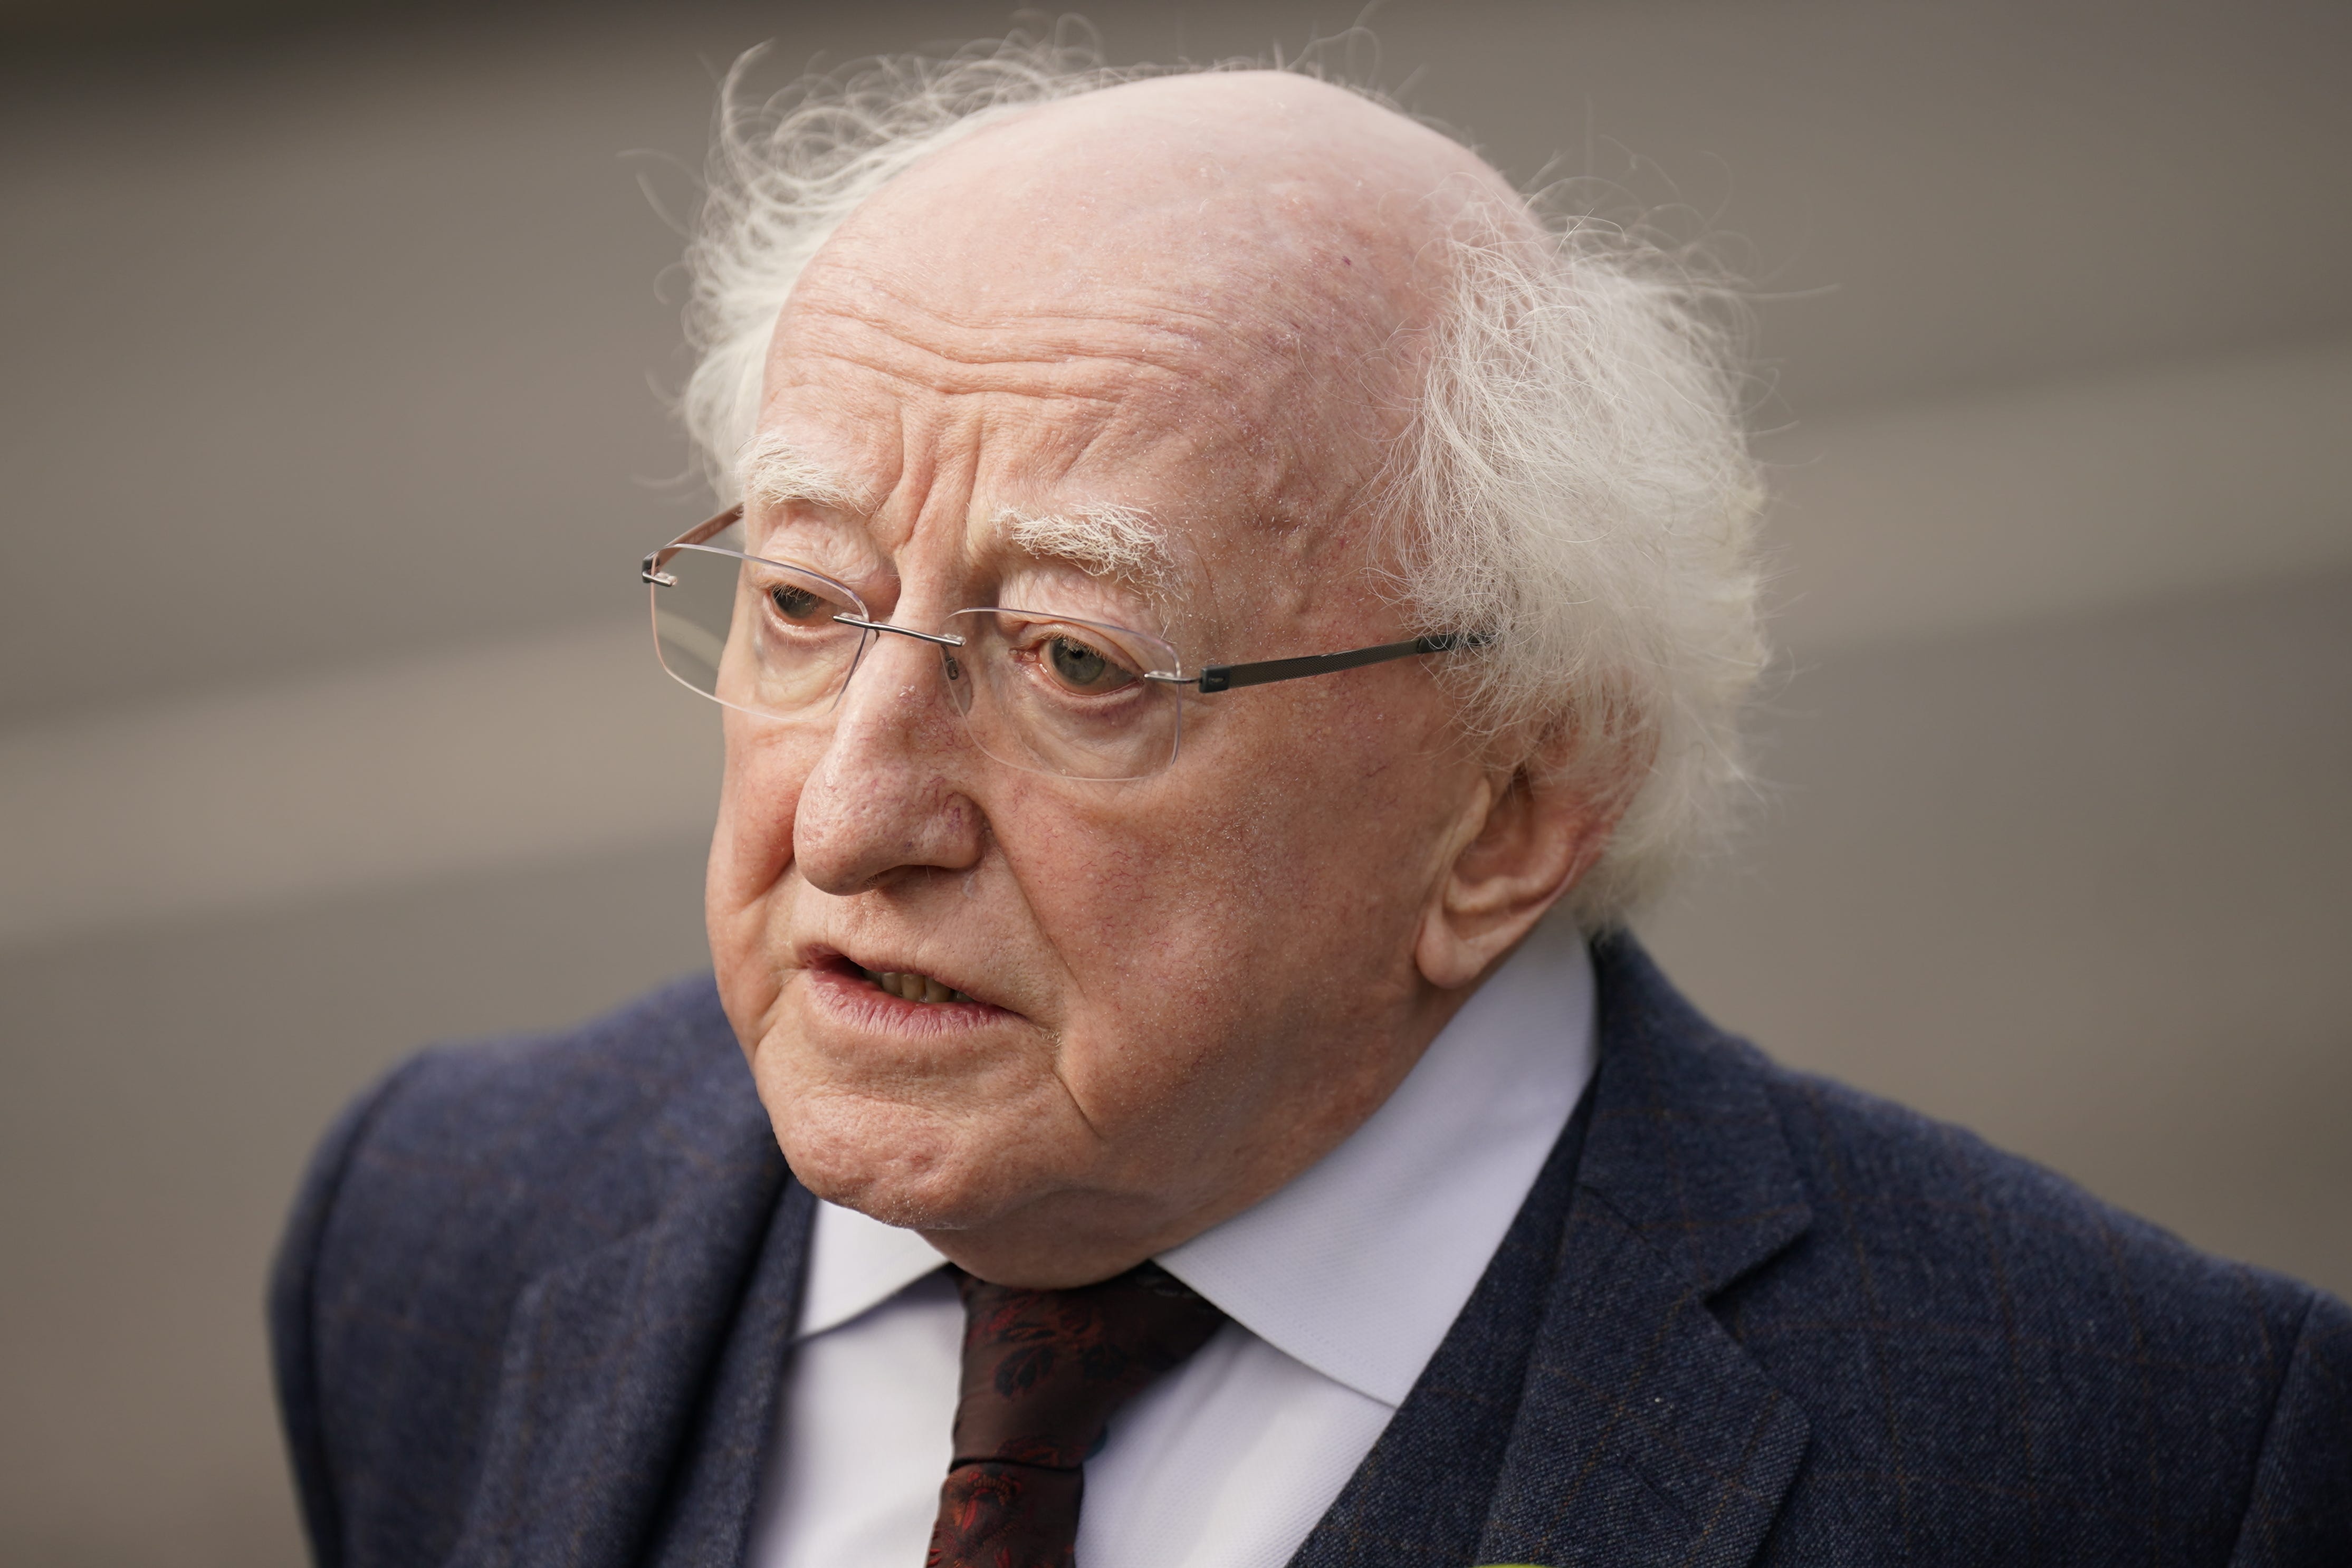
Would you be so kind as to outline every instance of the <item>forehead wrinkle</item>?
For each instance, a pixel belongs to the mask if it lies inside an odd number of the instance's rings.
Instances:
[[[877,318],[853,319],[833,312],[835,324],[848,321],[867,336],[863,343],[796,344],[796,358],[839,360],[870,368],[937,395],[992,395],[1112,404],[1181,387],[1223,384],[1234,379],[1225,363],[1181,333],[1158,332],[1160,342],[1087,339],[1075,330],[1058,342],[1024,341],[1000,328],[994,336],[976,328],[967,332],[968,342],[949,344],[935,334],[913,335],[904,321]],[[792,359],[785,359],[780,368],[793,369]]]
[[[961,304],[881,257],[860,252],[820,257],[802,279],[779,324],[774,349],[784,355],[798,348],[832,355],[856,352],[849,342],[822,343],[829,329],[852,338],[868,333],[916,360],[982,374],[975,377],[940,376],[939,391],[996,390],[1002,384],[985,373],[1066,373],[1089,363],[1184,382],[1223,381],[1249,371],[1255,328],[1276,324],[1260,302],[1240,290],[1222,313],[1201,304],[1199,288],[1156,287],[1143,278],[1088,298],[1081,309],[1003,297]]]

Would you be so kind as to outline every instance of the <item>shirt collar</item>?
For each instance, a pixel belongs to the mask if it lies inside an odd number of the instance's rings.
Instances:
[[[1465,1003],[1386,1102],[1337,1149],[1265,1200],[1160,1256],[1158,1261],[1253,1333],[1329,1379],[1392,1406],[1401,1403],[1469,1298],[1580,1096],[1593,1068],[1593,973],[1581,935],[1562,917],[1542,924]],[[819,1203],[797,1337],[804,1338],[852,1321],[940,1267],[945,1259],[919,1236],[839,1206]]]
[[[947,1261],[919,1233],[882,1223],[856,1211],[821,1201],[816,1205],[808,1270],[795,1338],[807,1338],[852,1321],[895,1295]]]

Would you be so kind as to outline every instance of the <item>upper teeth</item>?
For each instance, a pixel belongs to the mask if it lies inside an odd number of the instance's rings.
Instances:
[[[860,968],[866,979],[891,994],[911,1002],[934,1004],[947,1002],[968,1002],[972,999],[960,991],[953,990],[925,975],[909,972],[876,972]]]

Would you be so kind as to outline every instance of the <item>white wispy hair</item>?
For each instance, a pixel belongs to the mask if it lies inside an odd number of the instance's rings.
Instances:
[[[1466,214],[1452,242],[1451,289],[1410,426],[1387,475],[1391,516],[1400,531],[1394,584],[1427,631],[1480,629],[1496,637],[1489,652],[1448,661],[1479,727],[1524,735],[1545,768],[1626,807],[1604,856],[1570,895],[1570,907],[1588,930],[1616,923],[1723,832],[1746,781],[1741,708],[1769,660],[1759,619],[1755,535],[1765,494],[1743,430],[1727,300],[1674,258],[1609,225],[1543,214],[1535,206]]]
[[[1381,488],[1394,545],[1389,584],[1423,631],[1489,631],[1487,650],[1444,660],[1477,731],[1522,738],[1528,762],[1627,805],[1605,855],[1570,895],[1569,909],[1588,930],[1616,923],[1718,835],[1745,779],[1739,710],[1766,663],[1753,550],[1763,490],[1741,424],[1727,295],[1669,253],[1622,229],[1535,200],[1502,211],[1469,205],[1449,238],[1450,296],[1425,353],[1425,379]],[[941,58],[890,57],[754,103],[743,95],[748,55],[727,78],[699,228],[688,257],[695,285],[687,326],[697,358],[681,409],[717,488],[731,493],[754,426],[768,340],[798,274],[849,213],[900,172],[992,121],[1037,105],[1171,70],[1107,68],[1092,47],[1016,38]],[[1156,563],[1144,519],[1007,516],[999,521],[1031,548],[1096,548],[1105,570]]]
[[[889,56],[835,77],[809,77],[763,102],[747,97],[747,81],[762,51],[755,49],[739,58],[725,78],[697,230],[686,258],[693,286],[686,318],[688,341],[697,358],[681,397],[681,412],[716,490],[733,500],[739,457],[756,423],[766,353],[777,318],[803,268],[853,210],[900,172],[994,121],[1043,103],[1160,73],[1105,67],[1093,47],[1015,37],[1000,45],[971,47],[948,58]]]

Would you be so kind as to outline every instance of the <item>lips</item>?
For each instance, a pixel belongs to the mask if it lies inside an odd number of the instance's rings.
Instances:
[[[803,964],[813,978],[820,977],[838,994],[870,995],[877,991],[894,999],[924,1006],[955,1005],[997,1011],[992,1005],[958,987],[948,979],[921,971],[870,966],[834,947],[820,945],[803,951]]]
[[[874,971],[853,963],[852,968],[867,982],[889,994],[909,1002],[927,1005],[948,1003],[971,1003],[973,999],[961,991],[948,986],[932,977],[915,972]]]

